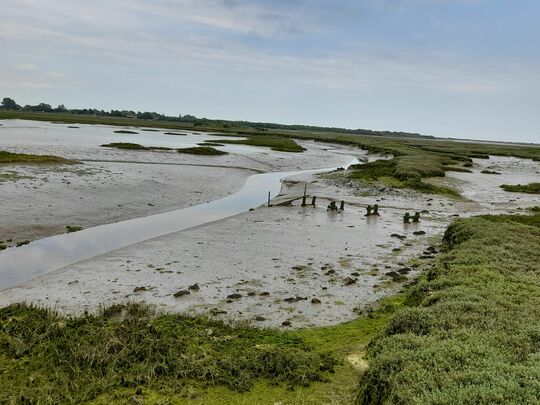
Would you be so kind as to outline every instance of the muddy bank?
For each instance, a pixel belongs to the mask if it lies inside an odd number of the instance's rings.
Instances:
[[[238,190],[253,171],[245,169],[219,168],[201,168],[196,166],[144,165],[132,163],[114,163],[88,163],[83,166],[41,167],[16,167],[19,174],[28,178],[0,183],[3,214],[0,220],[0,240],[13,239],[12,245],[21,240],[32,240],[65,232],[68,225],[86,228],[94,226],[181,208],[213,200],[230,194]]]

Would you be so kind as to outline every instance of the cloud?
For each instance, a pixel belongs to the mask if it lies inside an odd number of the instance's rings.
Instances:
[[[20,71],[24,71],[28,72],[35,71],[37,70],[37,66],[33,64],[21,64],[15,67],[15,68]]]

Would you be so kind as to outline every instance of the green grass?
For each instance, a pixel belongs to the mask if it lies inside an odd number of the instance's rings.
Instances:
[[[75,163],[74,161],[55,156],[49,155],[44,155],[24,154],[14,153],[0,150],[0,164],[68,164]]]
[[[126,389],[133,395],[138,388],[152,390],[167,395],[182,391],[187,381],[199,383],[203,386],[223,386],[234,392],[244,392],[252,388],[254,383],[264,380],[287,387],[306,386],[315,381],[325,380],[335,365],[335,359],[308,344],[302,339],[289,333],[225,325],[221,322],[200,318],[189,318],[179,315],[163,315],[155,317],[148,306],[134,304],[113,306],[103,310],[101,314],[69,318],[62,317],[51,311],[21,304],[14,304],[0,310],[0,402],[4,403],[31,401],[35,403],[78,403],[90,400],[107,393],[120,392]]]
[[[407,308],[400,310],[368,348],[370,367],[360,380],[357,403],[368,404],[395,403],[450,404],[537,403],[540,397],[540,265],[538,249],[540,245],[540,215],[530,216],[489,216],[458,220],[447,229],[444,240],[449,250],[415,287],[408,292],[406,300]]]
[[[246,140],[236,140],[222,139],[214,141],[218,143],[231,144],[241,144],[253,146],[257,146],[268,147],[275,151],[288,152],[297,152],[295,153],[303,152],[305,149],[296,143],[293,139],[276,136],[266,135],[253,136],[249,135]]]
[[[224,151],[219,150],[209,146],[198,146],[196,147],[181,148],[176,150],[180,153],[188,154],[201,155],[227,155],[228,153]]]
[[[379,182],[391,187],[400,188],[410,188],[421,192],[433,194],[441,194],[459,198],[459,194],[453,189],[424,182],[421,178],[432,177],[441,177],[445,175],[444,166],[444,160],[437,157],[433,158],[427,156],[407,155],[388,160],[379,160],[363,164],[353,165],[348,172],[338,173],[338,180],[341,175],[346,179],[354,180],[367,183]]]
[[[540,194],[540,183],[529,183],[531,184],[521,185],[522,184],[514,185],[507,185],[505,184],[501,185],[501,189],[502,187],[505,191],[512,192],[519,192],[533,194]]]
[[[120,149],[135,150],[148,150],[151,148],[138,144],[134,143],[118,142],[114,142],[112,143],[100,145],[103,147],[107,147]]]
[[[154,146],[148,147],[135,143],[119,142],[113,142],[115,143],[104,144],[100,146],[105,147],[107,147],[120,149],[131,150],[173,150],[172,148],[164,147],[152,147]]]
[[[73,226],[69,225],[67,226],[66,227],[66,232],[69,233],[77,232],[82,230],[83,228],[80,226]]]

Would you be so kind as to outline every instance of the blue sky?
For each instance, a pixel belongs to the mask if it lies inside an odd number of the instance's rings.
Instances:
[[[334,1],[312,0],[82,0],[0,0],[0,97],[10,96],[23,105],[44,102],[75,107],[117,108],[232,119],[419,132],[439,136],[513,141],[540,142],[540,2],[536,0],[380,0]]]

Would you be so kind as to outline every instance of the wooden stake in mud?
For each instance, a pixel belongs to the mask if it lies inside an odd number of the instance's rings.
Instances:
[[[311,205],[314,206],[316,205],[316,196],[313,196],[312,199]]]
[[[271,193],[269,190],[268,195],[268,204],[267,202],[269,208],[270,206],[270,199]]]
[[[345,201],[342,200],[340,203],[340,211],[343,211],[345,206]]]
[[[367,213],[363,216],[371,216],[372,214],[372,206],[370,205],[368,205],[366,209],[367,211]]]
[[[307,184],[305,184],[303,198],[302,196],[302,201],[301,206],[304,207],[308,204],[306,204],[307,192]]]
[[[404,223],[410,223],[410,218],[411,218],[409,213],[407,211],[404,215],[403,220]]]
[[[380,216],[379,212],[378,211],[379,207],[378,204],[375,204],[373,208],[373,212],[372,215],[376,216]]]

